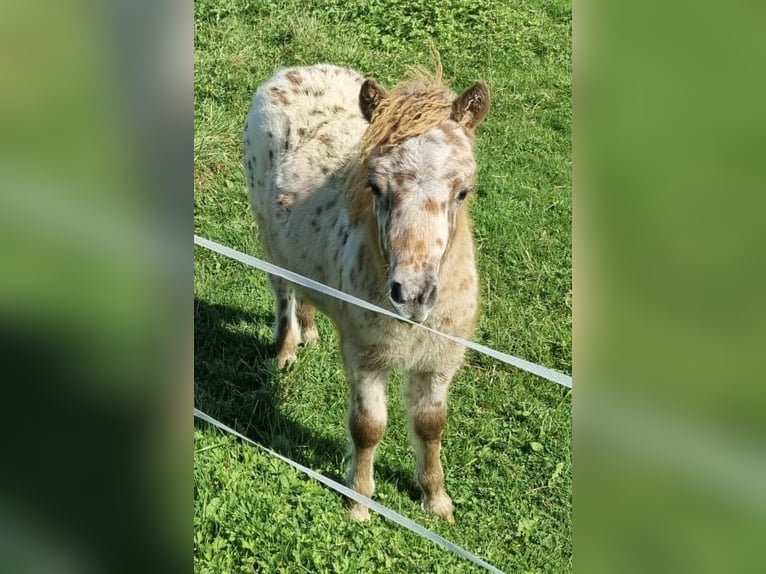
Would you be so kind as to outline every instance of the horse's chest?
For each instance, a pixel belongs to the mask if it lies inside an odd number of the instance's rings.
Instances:
[[[459,363],[462,358],[462,347],[450,341],[419,327],[384,317],[377,317],[371,321],[369,315],[364,320],[359,322],[355,329],[355,338],[366,351],[368,361],[382,368],[409,371],[427,371],[438,370],[446,364]]]

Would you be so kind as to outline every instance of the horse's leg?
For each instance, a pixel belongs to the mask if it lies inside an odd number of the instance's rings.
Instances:
[[[300,329],[296,313],[296,298],[292,285],[283,279],[269,275],[269,279],[276,301],[276,310],[275,333],[277,356],[277,367],[281,370],[291,363],[295,361],[297,357],[296,353],[300,340]]]
[[[447,416],[447,397],[449,385],[454,372],[410,372],[405,394],[408,402],[408,414],[411,440],[415,450],[416,458],[415,478],[423,491],[422,508],[430,511],[454,524],[452,501],[445,491],[443,470],[440,461],[441,439]]]
[[[347,480],[348,486],[366,497],[372,497],[374,490],[373,465],[375,449],[385,433],[387,419],[386,398],[385,394],[387,371],[368,367],[360,359],[358,350],[352,345],[343,344],[343,350],[345,367],[350,389],[350,403],[348,426],[353,445],[352,458]],[[369,520],[369,508],[352,501],[350,515],[353,520]]]
[[[297,317],[300,325],[301,341],[307,345],[312,345],[319,341],[319,335],[314,321],[315,313],[315,308],[309,303],[302,299],[298,299],[297,306]]]

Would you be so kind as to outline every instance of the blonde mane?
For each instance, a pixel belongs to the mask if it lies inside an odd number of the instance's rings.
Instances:
[[[443,83],[441,66],[437,64],[436,73],[430,73],[421,68],[410,69],[404,82],[393,88],[379,104],[373,114],[370,125],[362,137],[360,149],[361,159],[366,161],[375,149],[385,152],[408,138],[423,134],[450,117],[454,95]]]

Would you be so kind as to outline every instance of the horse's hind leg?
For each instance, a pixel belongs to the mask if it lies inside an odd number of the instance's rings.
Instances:
[[[300,327],[301,341],[308,346],[316,343],[319,339],[319,335],[314,321],[315,313],[315,308],[310,304],[304,300],[298,298],[297,305],[297,316]]]
[[[300,328],[297,316],[297,303],[293,287],[289,282],[277,277],[269,276],[270,283],[276,300],[276,310],[275,333],[277,356],[277,367],[281,370],[297,359],[297,348],[300,342]]]
[[[453,373],[440,373],[436,372],[422,373],[414,372],[410,374],[406,389],[411,440],[416,452],[416,463],[415,478],[423,492],[422,507],[445,519],[450,523],[454,523],[453,507],[452,502],[445,489],[443,468],[440,461],[441,437],[447,419],[447,397],[448,389]]]

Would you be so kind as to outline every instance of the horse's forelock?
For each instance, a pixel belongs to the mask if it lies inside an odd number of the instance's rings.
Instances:
[[[360,149],[363,160],[369,159],[374,150],[386,151],[409,138],[418,136],[436,127],[443,121],[449,118],[452,110],[452,95],[449,90],[440,84],[430,87],[409,84],[396,89],[380,102],[375,111],[370,125],[363,136]]]

